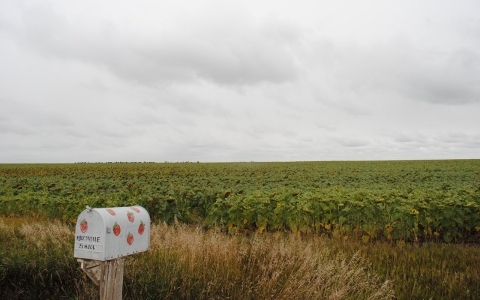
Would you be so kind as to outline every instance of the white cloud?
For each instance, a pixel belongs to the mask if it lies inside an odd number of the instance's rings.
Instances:
[[[69,9],[64,16],[55,5],[43,5],[38,3],[32,7],[17,9],[15,21],[3,15],[6,30],[17,43],[47,57],[80,61],[106,67],[117,76],[143,84],[154,85],[175,82],[188,82],[203,78],[221,84],[233,85],[254,84],[262,82],[281,82],[293,80],[296,74],[295,58],[290,48],[292,43],[298,42],[300,31],[296,25],[277,19],[255,20],[247,11],[240,14],[224,5],[220,14],[209,13],[205,14],[187,9],[176,19],[170,20],[171,24],[161,29],[146,27],[138,18],[126,27],[103,18],[90,20],[86,24],[84,18],[89,15],[73,16]]]
[[[307,4],[289,1],[229,3],[215,0],[202,2],[184,0],[170,3],[113,1],[71,3],[63,1],[17,1],[0,3],[0,140],[1,162],[116,161],[209,161],[374,159],[479,158],[480,66],[478,4],[474,1],[462,1],[463,5],[455,5],[445,1],[404,2],[390,5],[380,1],[320,3],[316,1]]]

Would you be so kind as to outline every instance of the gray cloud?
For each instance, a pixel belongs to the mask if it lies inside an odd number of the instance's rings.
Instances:
[[[356,97],[380,93],[398,95],[434,104],[442,104],[461,105],[480,101],[480,53],[477,49],[460,47],[450,51],[431,50],[414,47],[406,40],[393,40],[388,43],[366,46],[336,44],[332,42],[322,42],[315,47],[311,55],[313,60],[326,74],[321,76],[325,81],[320,83],[344,92],[347,96]]]
[[[464,6],[429,0],[420,3],[409,1],[388,6],[382,2],[354,3],[343,1],[301,4],[253,2],[249,0],[233,3],[217,0],[198,1],[181,0],[173,2],[144,1],[137,3],[110,1],[95,2],[35,1],[0,2],[0,138],[1,162],[122,161],[211,161],[367,159],[479,158],[480,134],[480,43],[476,1],[466,1]]]
[[[84,20],[67,18],[52,5],[37,4],[32,7],[18,6],[15,10],[16,19],[11,18],[5,13],[0,16],[3,31],[21,45],[48,57],[82,61],[106,67],[117,76],[143,84],[153,85],[174,82],[186,82],[203,78],[217,83],[229,85],[249,85],[264,82],[279,83],[295,79],[297,73],[294,54],[291,50],[291,46],[299,41],[301,31],[296,25],[277,19],[270,19],[264,22],[251,19],[250,15],[238,16],[194,15],[186,13],[184,19],[178,19],[172,28],[165,30],[156,30],[152,27],[148,36],[141,32],[144,28],[131,23],[127,31],[116,28],[104,20],[92,20],[98,27],[85,27]]]
[[[450,53],[443,55],[435,65],[424,65],[415,72],[410,72],[410,77],[406,81],[406,85],[410,89],[407,93],[415,97],[424,101],[436,104],[463,104],[480,101],[480,56],[478,50],[468,49],[458,49]]]

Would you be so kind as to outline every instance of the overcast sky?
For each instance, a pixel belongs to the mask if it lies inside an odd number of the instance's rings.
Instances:
[[[442,159],[480,158],[480,1],[280,1],[230,1],[226,0],[210,1],[132,1],[0,0],[0,163],[128,161],[270,161],[339,160]]]

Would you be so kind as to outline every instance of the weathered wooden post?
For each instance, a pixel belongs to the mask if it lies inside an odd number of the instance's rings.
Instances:
[[[106,208],[92,208],[88,207],[80,214],[77,220],[75,236],[74,256],[80,264],[80,268],[96,285],[100,287],[100,300],[113,300],[122,299],[122,291],[125,256],[131,255],[148,250],[150,242],[150,218],[148,212],[141,206]]]

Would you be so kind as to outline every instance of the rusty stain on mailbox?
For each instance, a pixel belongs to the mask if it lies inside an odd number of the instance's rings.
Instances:
[[[87,207],[78,217],[76,226],[75,235],[74,257],[88,259],[104,261],[130,255],[148,250],[150,241],[150,218],[148,213],[142,206],[132,206],[130,207],[94,208]]]

